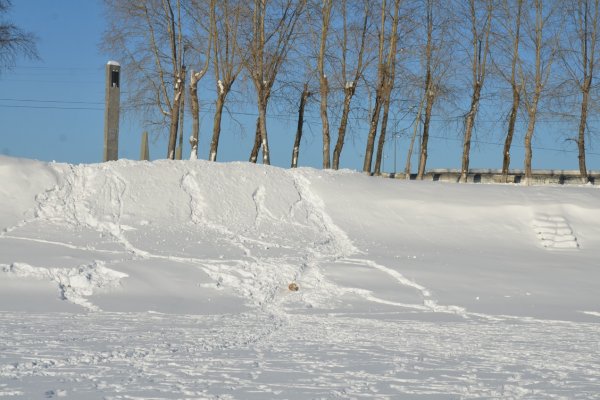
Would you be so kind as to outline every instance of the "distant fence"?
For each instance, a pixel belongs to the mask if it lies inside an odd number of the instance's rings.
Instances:
[[[470,169],[467,178],[467,182],[476,183],[520,183],[525,181],[525,170],[510,170],[506,180],[504,178],[500,169]],[[532,184],[581,184],[580,175],[579,170],[532,170]],[[461,174],[460,170],[456,169],[433,169],[426,172],[423,180],[430,181],[453,182],[458,182]],[[600,171],[588,171],[588,177],[591,184],[600,184]],[[399,179],[406,179],[405,173],[382,173],[383,177]],[[409,179],[416,180],[416,174],[411,174]]]

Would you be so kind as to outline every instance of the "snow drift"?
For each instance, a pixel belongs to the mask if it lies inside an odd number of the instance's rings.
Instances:
[[[291,297],[285,291],[289,283],[297,281],[303,288],[296,298],[303,306],[331,308],[335,302],[358,307],[352,300],[368,300],[372,307],[387,306],[419,311],[500,314],[577,320],[599,312],[596,283],[590,277],[597,276],[600,235],[600,193],[596,187],[523,187],[511,185],[463,185],[397,181],[372,178],[347,171],[286,170],[240,163],[214,164],[203,162],[139,162],[123,161],[92,165],[47,164],[2,158],[4,215],[1,260],[5,273],[0,285],[12,287],[33,275],[55,281],[56,271],[100,263],[122,275],[111,296],[99,286],[99,305],[90,308],[120,311],[143,311],[159,305],[143,303],[152,296],[171,298],[178,306],[159,308],[166,312],[200,312],[206,296],[223,299],[228,310],[235,302],[241,307],[271,304],[277,298]],[[23,299],[9,298],[2,304],[28,304],[26,290],[20,290]],[[13,273],[20,262],[31,266],[27,275]],[[18,247],[28,250],[15,255]]]

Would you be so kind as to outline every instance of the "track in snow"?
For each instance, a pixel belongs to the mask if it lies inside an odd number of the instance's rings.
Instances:
[[[296,314],[277,330],[271,330],[270,316],[256,313],[225,316],[175,316],[151,313],[131,314],[109,313],[81,315],[0,313],[0,395],[15,394],[10,398],[38,398],[64,395],[80,399],[170,398],[243,399],[286,398],[290,399],[369,398],[377,399],[410,398],[444,399],[493,398],[528,399],[552,398],[587,399],[600,398],[600,361],[593,354],[598,354],[597,325],[590,324],[501,322],[427,322],[406,319],[398,320],[394,314],[364,316],[335,314],[310,315]]]

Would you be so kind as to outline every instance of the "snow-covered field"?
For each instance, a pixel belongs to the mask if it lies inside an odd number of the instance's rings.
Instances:
[[[539,187],[399,181],[373,178],[349,171],[290,170],[239,163],[121,161],[91,165],[49,164],[0,156],[0,398],[147,399],[469,399],[600,399],[600,189],[596,187]],[[299,291],[288,290],[290,283],[297,283]]]

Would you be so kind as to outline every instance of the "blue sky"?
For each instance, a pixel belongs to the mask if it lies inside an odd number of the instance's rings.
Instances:
[[[104,96],[104,65],[114,57],[101,51],[99,45],[105,25],[104,5],[98,0],[16,0],[8,18],[22,28],[37,35],[41,61],[19,59],[15,68],[0,75],[0,154],[50,161],[77,163],[92,163],[101,161],[103,140]],[[577,169],[577,159],[574,145],[565,142],[557,129],[570,129],[559,123],[540,125],[538,131],[555,131],[546,139],[536,131],[533,168],[558,169]],[[252,109],[246,105],[236,117],[237,123],[226,119],[220,153],[221,161],[247,160],[252,145],[254,118]],[[289,164],[296,125],[295,105],[287,111],[273,108],[269,122],[269,138],[272,149],[272,163],[286,168]],[[460,130],[455,126],[434,126],[430,146],[428,168],[458,168],[460,164],[460,134],[447,131]],[[471,158],[472,168],[499,168],[501,164],[501,124],[483,122]],[[319,167],[321,142],[318,109],[315,105],[307,110],[304,141],[300,156],[300,165]],[[144,129],[139,115],[126,115],[121,120],[119,158],[138,159],[141,133]],[[361,169],[366,130],[358,127],[350,135],[342,159],[342,167]],[[210,96],[206,96],[202,106],[200,158],[206,158],[208,151],[208,137],[212,121]],[[166,134],[152,134],[151,159],[164,158],[166,150]],[[397,171],[404,168],[408,139],[405,134],[396,141],[396,159]],[[588,168],[600,171],[600,146],[595,146],[588,155]],[[521,146],[521,136],[517,137],[512,157],[514,168],[522,168],[523,152]],[[394,162],[394,142],[390,140],[386,148],[384,170],[392,171]],[[190,135],[191,123],[186,122],[185,137]],[[184,157],[189,155],[189,145],[185,142]],[[214,90],[209,83],[204,82],[204,90]],[[494,115],[495,110],[488,110],[484,115]],[[124,92],[129,83],[123,82]]]

